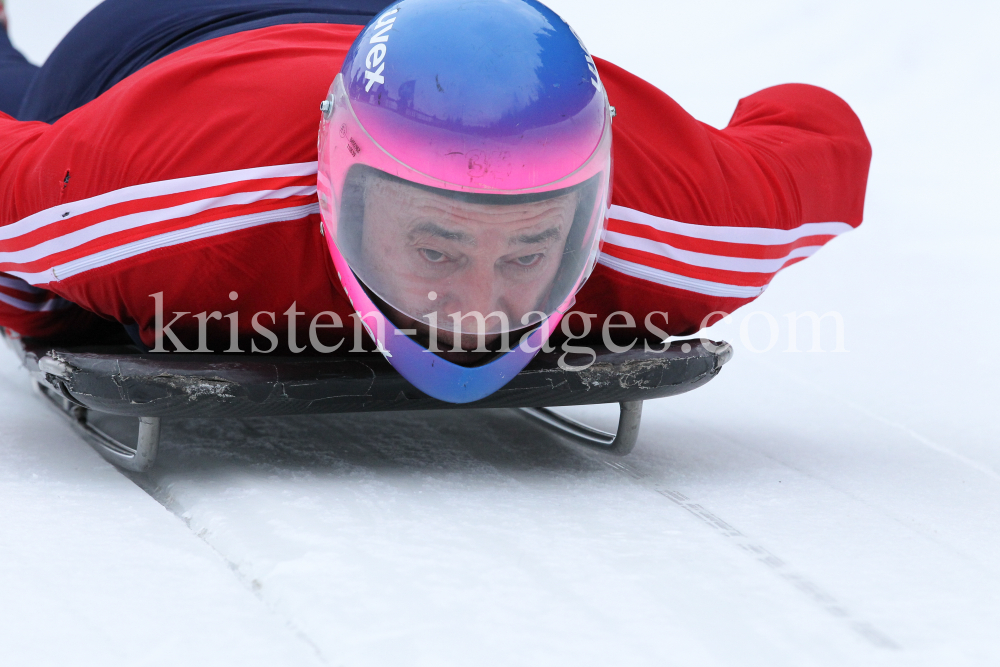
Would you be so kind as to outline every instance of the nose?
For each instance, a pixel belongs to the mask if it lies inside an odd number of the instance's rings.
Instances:
[[[504,311],[502,304],[500,284],[492,266],[478,266],[464,272],[461,278],[449,293],[449,297],[446,307],[445,317],[449,317],[453,313],[459,310],[463,315],[478,312],[485,317],[496,311]],[[463,330],[470,331],[476,331],[475,319],[470,318],[463,321]],[[488,321],[488,327],[493,328],[497,326],[496,321]]]

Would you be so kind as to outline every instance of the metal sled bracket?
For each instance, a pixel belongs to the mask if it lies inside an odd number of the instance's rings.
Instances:
[[[558,414],[547,408],[521,408],[523,413],[542,424],[550,430],[561,435],[568,437],[575,442],[599,451],[619,456],[625,456],[633,450],[638,438],[642,412],[642,401],[626,401],[620,403],[620,416],[617,432],[614,434],[593,428],[575,420]]]
[[[69,398],[68,393],[60,386],[62,394],[46,385],[36,381],[35,385],[40,394],[61,414],[66,418],[74,429],[80,435],[104,458],[116,466],[134,472],[145,472],[155,463],[160,436],[160,417],[139,417],[139,430],[136,446],[131,447],[103,431],[88,421],[88,410]]]

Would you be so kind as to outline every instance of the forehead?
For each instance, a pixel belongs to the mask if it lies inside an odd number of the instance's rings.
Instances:
[[[370,179],[365,188],[365,206],[379,211],[380,215],[390,214],[397,218],[418,218],[429,213],[446,215],[456,221],[512,222],[521,220],[533,224],[541,218],[551,222],[553,218],[570,219],[578,201],[578,194],[574,191],[535,201],[513,196],[509,196],[510,203],[504,203],[501,195],[493,197],[493,201],[469,201],[461,197],[435,191],[403,182],[375,177]]]

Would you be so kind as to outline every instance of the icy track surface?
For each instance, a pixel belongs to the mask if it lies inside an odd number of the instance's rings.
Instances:
[[[798,80],[824,86],[845,97],[861,116],[875,150],[864,226],[781,275],[760,300],[710,333],[733,342],[737,355],[713,383],[691,394],[647,404],[639,445],[626,460],[608,460],[546,436],[514,411],[401,414],[271,420],[166,422],[160,465],[149,477],[127,478],[99,458],[30,393],[28,377],[7,350],[0,352],[0,658],[3,665],[747,665],[1000,665],[1000,429],[997,418],[998,226],[993,192],[1000,177],[996,79],[1000,14],[996,3],[755,2],[683,3],[620,1],[553,0],[594,52],[654,82],[705,122],[722,127],[740,97],[768,85]],[[38,62],[93,2],[7,0],[15,41]],[[788,312],[840,312],[845,332],[843,352],[788,352]],[[611,429],[616,410],[604,407],[571,410],[575,416]],[[798,349],[811,348],[811,330],[802,321]],[[767,314],[776,320],[776,342],[770,351]],[[820,342],[834,349],[831,319]]]

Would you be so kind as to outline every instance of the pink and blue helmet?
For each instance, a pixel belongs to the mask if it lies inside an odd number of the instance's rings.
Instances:
[[[325,237],[347,296],[384,355],[399,373],[427,395],[449,402],[466,403],[492,395],[526,366],[559,324],[595,264],[610,198],[611,158],[611,110],[593,60],[574,32],[559,16],[536,0],[399,0],[373,19],[353,44],[323,106],[319,143],[318,189]],[[482,352],[473,363],[452,361],[445,352],[472,348]]]

